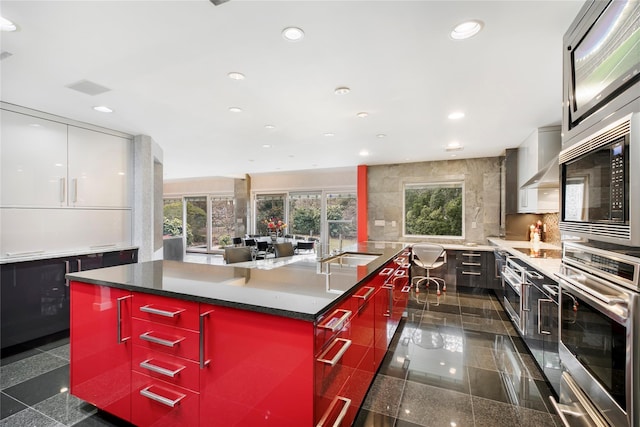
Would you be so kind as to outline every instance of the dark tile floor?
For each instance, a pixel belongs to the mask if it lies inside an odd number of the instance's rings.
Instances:
[[[489,291],[449,290],[438,299],[433,293],[423,289],[418,294],[412,290],[407,318],[401,323],[355,423],[359,427],[405,427],[428,426],[454,427],[515,426],[557,427],[561,425],[556,416],[550,415],[548,397],[552,392],[506,316],[495,295]],[[69,394],[69,337],[53,337],[49,340],[13,350],[11,354],[3,353],[0,365],[0,427],[130,426]]]

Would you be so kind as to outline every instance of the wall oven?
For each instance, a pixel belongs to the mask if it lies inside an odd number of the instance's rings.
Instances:
[[[589,137],[561,151],[559,157],[562,193],[561,202],[561,219],[559,227],[562,233],[590,239],[631,246],[640,246],[640,167],[640,113],[632,113],[616,121]]]
[[[631,427],[640,425],[640,410],[638,390],[640,365],[639,344],[640,315],[638,306],[640,298],[639,288],[640,258],[575,243],[565,243],[561,272],[557,275],[560,280],[560,333],[559,354],[565,370],[561,378],[559,404],[551,399],[566,426],[581,425]]]

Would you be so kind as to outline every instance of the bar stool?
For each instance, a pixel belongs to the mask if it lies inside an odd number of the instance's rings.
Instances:
[[[437,295],[441,295],[440,284],[442,284],[442,291],[446,291],[446,283],[444,279],[430,276],[430,270],[432,270],[440,267],[446,263],[446,252],[441,245],[423,243],[421,244],[416,244],[412,246],[412,263],[426,271],[425,275],[412,277],[412,284],[415,284],[417,293],[420,284],[425,283],[428,288],[431,281],[437,285]]]

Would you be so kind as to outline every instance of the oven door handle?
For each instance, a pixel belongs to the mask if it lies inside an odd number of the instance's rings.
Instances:
[[[510,278],[509,274],[506,274],[503,272],[502,276],[505,282],[519,295],[521,295],[521,283],[515,283],[510,280]]]
[[[567,276],[560,273],[555,274],[564,282],[580,292],[585,293],[605,304],[612,306],[620,304],[621,305],[628,305],[628,301],[623,298],[607,296],[593,289],[584,286],[572,280]]]

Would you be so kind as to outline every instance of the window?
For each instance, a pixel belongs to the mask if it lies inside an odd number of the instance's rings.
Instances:
[[[187,241],[187,252],[207,252],[207,196],[198,196],[196,197],[185,197],[187,230],[188,230]]]
[[[182,198],[168,198],[163,200],[163,212],[164,216],[163,227],[163,235],[170,236],[179,236],[183,235],[183,205]]]
[[[294,235],[308,237],[320,235],[321,225],[322,194],[317,192],[312,193],[291,193],[289,196],[289,212],[288,233]]]
[[[410,184],[404,184],[404,235],[409,236],[431,236],[464,237],[463,232],[463,182],[450,182]]]
[[[255,200],[256,210],[255,208],[256,228],[256,232],[261,235],[267,235],[268,233],[267,223],[265,222],[273,218],[280,220],[285,221],[285,202],[286,194],[273,194],[271,195],[257,195]]]
[[[211,248],[228,246],[232,241],[232,237],[239,237],[235,235],[235,211],[234,198],[230,196],[228,197],[222,197],[210,196],[211,220]]]
[[[328,232],[328,247],[329,251],[336,249],[342,249],[347,246],[357,242],[357,198],[355,193],[345,192],[343,193],[330,193],[326,195],[326,217]]]

